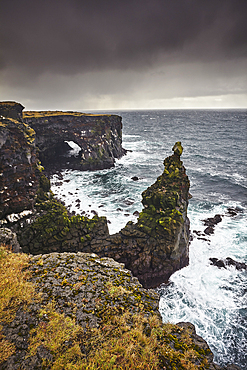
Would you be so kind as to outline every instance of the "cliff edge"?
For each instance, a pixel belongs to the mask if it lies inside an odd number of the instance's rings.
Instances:
[[[95,253],[103,257],[110,257],[125,265],[140,281],[147,288],[156,287],[160,284],[167,281],[172,273],[188,264],[189,230],[189,220],[187,216],[187,210],[189,195],[189,180],[182,162],[180,158],[183,150],[180,141],[173,146],[173,154],[164,160],[164,172],[157,178],[156,182],[143,192],[142,197],[143,209],[136,224],[130,222],[117,234],[109,235],[106,218],[95,215],[92,219],[79,215],[71,216],[68,211],[51,193],[49,180],[42,174],[42,167],[36,154],[38,142],[39,156],[53,152],[55,143],[61,143],[65,140],[76,140],[81,146],[94,144],[95,148],[109,134],[114,134],[117,139],[119,152],[115,147],[116,155],[121,153],[121,119],[117,116],[100,116],[54,112],[47,112],[25,113],[24,123],[21,117],[22,105],[15,103],[2,103],[2,114],[9,114],[19,119],[3,117],[1,121],[2,138],[0,150],[1,158],[1,199],[0,216],[3,223],[17,233],[18,239],[23,252],[34,254],[41,254],[55,252],[74,252]],[[101,135],[93,135],[91,142],[88,136],[78,134],[86,131],[86,126],[88,133],[92,131],[92,127],[101,127]],[[79,158],[80,166],[87,165],[83,161]],[[19,214],[24,210],[29,209],[29,213]],[[114,141],[108,141],[112,146]]]
[[[39,149],[39,157],[44,167],[53,169],[68,168],[82,170],[96,170],[109,168],[114,166],[115,158],[121,158],[126,152],[122,147],[122,120],[120,116],[114,115],[98,115],[75,112],[45,111],[23,111],[23,121],[35,130],[36,134],[36,144]],[[73,155],[72,148],[68,143],[76,144],[76,148]]]

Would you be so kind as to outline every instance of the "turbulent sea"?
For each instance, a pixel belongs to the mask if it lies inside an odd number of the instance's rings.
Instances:
[[[189,202],[188,215],[190,219],[193,239],[190,245],[190,265],[171,275],[169,283],[160,287],[160,311],[164,321],[176,322],[183,321],[192,322],[196,327],[197,334],[201,335],[208,343],[215,356],[214,361],[222,366],[230,362],[237,364],[243,369],[247,369],[247,270],[237,270],[232,266],[225,268],[219,268],[210,264],[209,258],[223,259],[230,257],[239,262],[247,263],[247,178],[246,174],[247,130],[247,110],[159,110],[142,111],[103,112],[118,114],[123,117],[123,147],[128,150],[127,155],[116,161],[116,165],[113,169],[90,172],[84,172],[68,170],[62,172],[63,178],[62,184],[55,174],[52,179],[52,190],[70,209],[93,217],[94,212],[108,217],[110,234],[117,232],[130,220],[135,222],[137,218],[133,213],[142,209],[141,198],[142,191],[152,184],[163,171],[163,159],[172,154],[172,147],[176,141],[181,141],[184,151],[181,158],[186,168],[191,184],[190,192],[193,197]],[[215,226],[214,234],[199,237],[205,228],[202,220],[217,214],[223,215],[222,221]],[[234,210],[233,216],[229,212],[229,208]],[[138,177],[138,181],[131,180],[134,176]]]

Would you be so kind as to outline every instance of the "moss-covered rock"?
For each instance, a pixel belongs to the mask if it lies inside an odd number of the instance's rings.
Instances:
[[[17,233],[20,244],[24,252],[35,254],[66,251],[75,252],[79,251],[90,252],[90,244],[92,240],[109,234],[106,218],[95,216],[91,219],[79,215],[73,216],[69,214],[65,206],[55,199],[51,192],[44,192],[43,188],[39,188],[37,195],[34,211],[31,217],[27,216],[21,220],[21,227],[17,226]],[[48,184],[43,178],[42,182],[47,188]]]
[[[114,166],[115,158],[119,158],[127,152],[122,147],[122,124],[121,117],[114,115],[100,115],[86,114],[78,112],[61,112],[57,111],[53,112],[47,111],[28,111],[24,113],[24,121],[34,129],[36,133],[36,142],[40,151],[39,154],[41,162],[47,168],[59,169],[63,167],[82,170],[92,170],[108,168]],[[73,141],[81,148],[77,155],[71,156],[66,155],[71,148],[64,141]]]
[[[19,279],[15,276],[16,290],[11,289],[11,300],[4,300],[4,307],[0,306],[0,339],[1,349],[0,368],[4,370],[61,369],[89,370],[98,369],[148,369],[157,370],[161,369],[178,370],[198,369],[223,370],[213,362],[213,354],[205,341],[196,334],[194,325],[187,323],[162,323],[158,310],[159,296],[152,290],[145,290],[138,281],[124,266],[109,258],[101,258],[95,254],[75,253],[53,253],[45,255],[31,256],[13,254],[0,247],[0,266],[5,268],[0,269],[1,276],[6,278],[0,280],[5,289],[12,286],[11,272],[13,266],[18,267]]]
[[[21,104],[13,102],[4,102],[0,104],[0,219],[10,214],[21,212],[26,209],[32,209],[34,205],[36,193],[39,185],[39,178],[40,174],[38,167],[37,149],[35,145],[35,131],[23,121],[21,115],[23,107]]]
[[[138,218],[138,222],[134,224],[130,221],[119,233],[110,236],[101,240],[93,240],[91,243],[91,251],[102,255],[106,255],[124,263],[141,282],[146,287],[155,287],[162,283],[167,281],[173,272],[188,264],[189,240],[189,221],[187,214],[188,200],[190,196],[189,191],[190,184],[184,167],[180,157],[182,150],[181,143],[179,142],[173,146],[174,154],[164,160],[164,170],[162,175],[157,178],[156,182],[142,193],[142,202],[144,207]]]

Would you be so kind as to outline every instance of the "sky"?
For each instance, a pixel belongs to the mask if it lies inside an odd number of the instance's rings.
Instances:
[[[192,108],[247,108],[247,0],[4,0],[0,0],[0,101],[18,101],[29,110],[81,110],[167,109]]]

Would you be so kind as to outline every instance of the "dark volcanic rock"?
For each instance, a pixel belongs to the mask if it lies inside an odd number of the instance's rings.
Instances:
[[[3,116],[0,118],[11,118],[18,121],[22,121],[22,112],[24,108],[20,103],[18,103],[10,101],[5,101],[7,102],[0,102],[0,116]]]
[[[24,121],[30,125],[36,132],[36,143],[40,151],[40,159],[46,168],[52,167],[63,167],[84,170],[93,170],[113,167],[116,158],[123,156],[126,152],[122,147],[122,124],[121,117],[114,115],[99,115],[85,114],[77,112],[32,112],[28,111],[24,113]],[[69,147],[71,149],[65,141],[72,141],[80,147],[78,154],[69,157],[68,152]],[[60,155],[67,153],[67,155],[62,156]]]
[[[12,102],[0,103],[0,179],[0,218],[12,213],[17,213],[27,209],[32,209],[34,205],[36,193],[39,186],[39,179],[40,175],[35,143],[35,133],[33,129],[23,122],[21,117],[22,105]]]
[[[91,243],[91,251],[100,255],[106,255],[124,263],[140,281],[146,287],[157,287],[159,284],[167,281],[173,272],[187,265],[188,263],[189,227],[190,223],[187,217],[187,209],[189,194],[189,181],[182,163],[178,154],[174,154],[164,160],[165,168],[163,174],[158,177],[157,181],[142,194],[144,208],[139,216],[137,224],[130,222],[118,233],[99,240],[94,239]],[[182,148],[180,143],[176,143],[175,147]]]
[[[208,226],[204,231],[205,234],[208,235],[212,235],[214,232],[214,227],[212,226]]]
[[[211,218],[210,218],[203,220],[204,226],[208,226],[207,227],[204,231],[204,232],[206,235],[210,235],[214,233],[214,228],[218,223],[222,221],[222,216],[218,214]]]
[[[220,222],[222,221],[222,216],[218,214],[216,215],[212,218],[210,218],[203,220],[204,226],[209,226],[213,227],[214,226]]]
[[[215,258],[209,258],[209,261],[210,259],[212,265],[216,266],[219,268],[225,268],[228,266],[233,266],[238,270],[247,270],[247,266],[245,263],[236,261],[229,257],[227,257],[227,258],[223,260]]]
[[[227,207],[227,212],[226,214],[231,217],[237,216],[238,214],[243,212],[241,208],[237,207],[233,208],[234,207],[229,207],[228,209]]]
[[[21,306],[17,312],[13,321],[3,324],[2,335],[15,346],[16,350],[5,362],[0,361],[0,368],[4,370],[17,370],[21,368],[28,370],[47,368],[42,365],[44,359],[54,360],[53,353],[45,343],[38,347],[37,353],[29,354],[28,349],[30,337],[30,329],[39,327],[40,329],[46,327],[49,321],[49,314],[48,303],[52,301],[56,308],[56,312],[61,313],[67,318],[72,318],[78,324],[84,328],[84,333],[91,328],[102,326],[102,318],[105,313],[114,312],[115,316],[127,311],[131,314],[140,313],[146,317],[150,317],[155,314],[160,321],[160,330],[163,326],[159,312],[159,296],[155,291],[144,289],[139,282],[124,266],[109,258],[101,258],[94,254],[78,253],[53,253],[45,255],[31,256],[29,264],[30,273],[29,280],[36,285],[36,289],[41,295],[40,299],[33,302],[26,311]],[[174,326],[170,336],[166,337],[168,352],[170,348],[177,357],[184,356],[182,350],[191,344],[197,355],[195,359],[195,368],[204,368],[203,364],[210,370],[239,370],[233,365],[223,368],[213,363],[213,355],[208,345],[201,337],[197,335],[193,324],[181,322]],[[152,329],[146,324],[146,334]],[[125,330],[130,330],[130,326],[126,326]],[[47,307],[43,312],[39,309]],[[165,368],[158,365],[157,369]]]
[[[18,253],[22,251],[22,250],[17,239],[17,235],[9,229],[5,227],[1,227],[3,228],[0,228],[0,245],[4,244],[6,246],[12,251],[16,253]]]
[[[31,256],[30,265],[31,274],[30,281],[36,284],[37,291],[42,294],[42,301],[31,305],[27,312],[20,309],[11,323],[4,323],[3,333],[5,337],[15,345],[17,351],[2,364],[0,358],[0,368],[7,370],[17,370],[21,368],[28,370],[42,369],[42,358],[52,358],[51,353],[43,346],[36,355],[26,358],[30,329],[47,319],[44,315],[39,315],[39,309],[52,300],[56,303],[56,311],[76,320],[76,323],[84,327],[96,327],[101,321],[101,317],[108,308],[124,311],[129,310],[132,314],[141,312],[148,316],[155,313],[159,316],[159,296],[155,291],[144,289],[139,282],[124,266],[109,258],[101,258],[95,254],[75,253],[53,253],[45,255]]]

